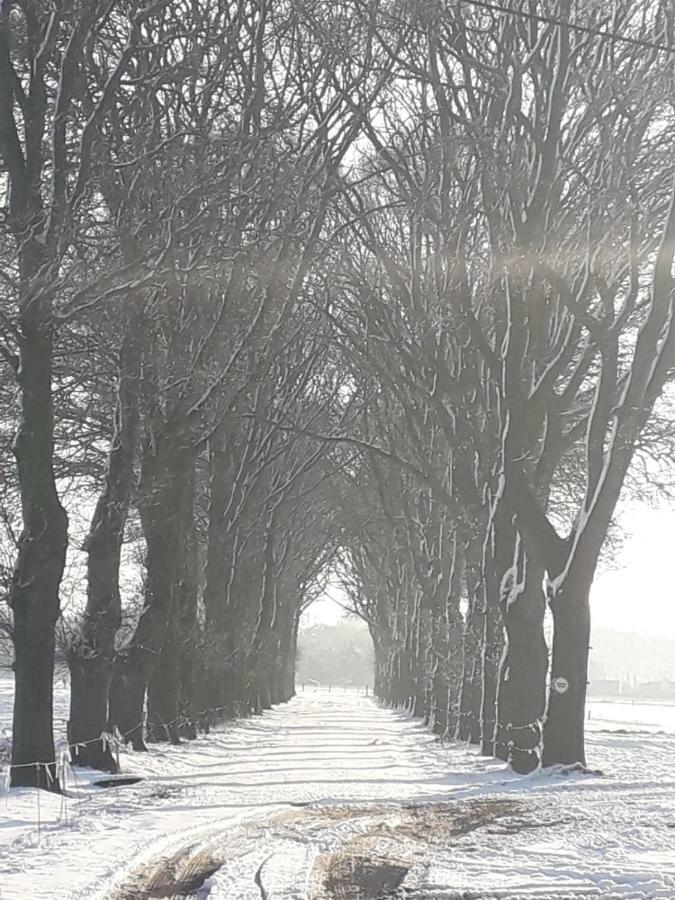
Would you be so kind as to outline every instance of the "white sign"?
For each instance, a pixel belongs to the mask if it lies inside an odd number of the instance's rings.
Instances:
[[[569,683],[567,679],[561,676],[558,676],[553,681],[553,688],[557,693],[562,694],[566,692],[569,687]]]

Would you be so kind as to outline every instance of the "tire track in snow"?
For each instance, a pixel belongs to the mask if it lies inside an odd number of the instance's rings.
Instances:
[[[590,757],[607,777],[537,775],[520,778],[463,746],[441,744],[418,723],[356,694],[307,693],[257,719],[233,722],[211,735],[175,748],[153,747],[147,755],[123,755],[124,770],[145,777],[142,785],[101,793],[81,783],[75,792],[78,804],[68,828],[44,824],[41,848],[18,847],[9,864],[0,863],[0,882],[8,900],[90,900],[109,896],[132,873],[146,875],[152,865],[181,864],[190,875],[197,859],[215,853],[224,863],[201,892],[214,900],[261,900],[254,877],[264,859],[260,879],[274,900],[308,900],[328,857],[405,854],[411,871],[404,884],[417,900],[466,897],[519,899],[572,897],[675,898],[675,826],[675,797],[671,767],[675,752],[674,736],[590,736]],[[451,803],[470,806],[485,799],[526,803],[525,822],[487,824],[469,833],[452,835],[440,846],[422,829],[415,837],[400,830],[401,810],[408,806]],[[344,813],[341,821],[317,818]]]

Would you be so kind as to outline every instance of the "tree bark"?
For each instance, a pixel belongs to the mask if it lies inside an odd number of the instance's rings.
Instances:
[[[296,695],[296,677],[297,649],[299,622],[299,611],[297,611],[294,618],[289,653],[286,663],[285,672],[286,698],[290,699]]]
[[[435,733],[442,735],[446,734],[448,730],[447,714],[448,710],[448,684],[442,669],[442,662],[446,657],[448,651],[447,642],[447,633],[443,616],[437,603],[431,610],[431,625],[429,667],[427,682],[428,696],[427,700],[428,712],[427,723]]]
[[[117,656],[110,695],[110,724],[117,726],[123,737],[136,750],[145,750],[144,733],[144,703],[148,682],[158,664],[176,602],[176,585],[179,569],[184,518],[181,511],[184,507],[186,493],[190,495],[193,461],[193,449],[190,443],[181,445],[179,435],[169,435],[162,430],[145,447],[142,469],[142,485],[141,518],[147,546],[145,595],[143,608],[133,636]]]
[[[67,546],[67,516],[58,497],[53,466],[52,327],[37,297],[26,296],[20,323],[18,383],[20,392],[19,420],[14,449],[17,464],[23,516],[23,527],[9,597],[13,620],[15,690],[11,768],[11,786],[34,786],[58,791],[53,732],[53,687],[55,626],[59,613],[59,588],[64,568]]]
[[[481,704],[480,708],[481,734],[481,751],[484,756],[494,756],[495,748],[495,736],[497,721],[497,694],[499,669],[502,645],[502,628],[497,603],[491,597],[487,597],[482,611],[483,623],[483,636],[481,650]]]
[[[180,537],[176,546],[176,558],[173,571],[174,581],[168,587],[172,595],[172,608],[159,658],[148,682],[148,737],[154,741],[167,741],[178,744],[182,721],[188,711],[183,705],[184,690],[190,686],[182,683],[182,675],[189,672],[188,660],[195,653],[195,633],[198,586],[196,567],[196,535],[194,525],[194,472],[189,472],[183,476],[186,480],[176,499],[176,504],[173,513],[177,520],[177,527]]]
[[[373,691],[375,697],[382,702],[389,702],[389,691],[386,672],[387,672],[387,652],[383,642],[382,637],[375,625],[368,623],[369,631],[373,642],[374,652]]]
[[[544,566],[529,556],[521,560],[516,577],[516,581],[503,596],[502,612],[507,638],[500,682],[499,717],[502,728],[501,740],[505,742],[505,754],[499,756],[507,759],[516,772],[526,774],[537,768],[540,762],[540,751],[543,719],[546,701],[546,677],[548,665],[548,650],[543,631],[545,600],[543,590]]]
[[[275,671],[275,679],[274,702],[287,702],[294,694],[295,642],[295,638],[297,626],[297,617],[292,609],[283,604],[277,618],[275,630],[278,638],[278,650]]]
[[[457,730],[456,738],[477,745],[480,740],[480,710],[481,692],[480,673],[481,619],[481,612],[477,595],[479,588],[475,578],[471,578],[468,585],[469,593],[469,606],[464,627],[462,646],[462,667]]]
[[[190,739],[196,739],[200,707],[197,692],[197,657],[203,645],[203,639],[198,622],[199,577],[198,542],[192,506],[191,505],[188,537],[183,565],[179,599],[180,619],[179,648],[180,682],[180,698],[179,705],[182,718],[181,734]]]
[[[79,637],[71,649],[69,660],[71,683],[69,742],[75,745],[71,756],[76,764],[112,772],[118,771],[116,761],[105,740],[95,740],[107,729],[108,713],[108,697],[113,661],[116,634],[121,622],[121,601],[119,587],[119,570],[122,544],[134,478],[134,460],[138,428],[138,381],[140,366],[140,351],[136,335],[129,333],[121,349],[117,406],[104,488],[99,498],[92,520],[87,544],[88,560],[87,601]]]
[[[589,597],[592,578],[566,577],[558,586],[550,605],[553,614],[554,628],[550,683],[547,709],[543,732],[543,765],[586,763],[584,729],[590,632],[590,612]]]
[[[504,632],[500,601],[502,581],[505,574],[511,570],[513,564],[516,535],[513,519],[501,497],[496,497],[485,539],[482,566],[482,595],[483,637],[481,651],[482,676],[481,715],[481,741],[482,753],[489,756],[495,754],[499,723],[497,711],[499,676],[504,647]]]
[[[175,606],[172,611],[172,620],[166,630],[165,636],[157,662],[152,668],[147,687],[147,739],[154,742],[166,741],[178,745],[179,722],[180,668],[178,624],[175,620],[177,613]]]
[[[228,647],[228,628],[230,608],[230,582],[233,570],[233,536],[230,532],[226,514],[232,486],[228,477],[230,470],[230,459],[227,447],[223,446],[224,436],[219,431],[209,443],[209,502],[204,594],[203,598],[205,611],[206,637],[205,694],[208,706],[215,710],[224,707],[232,698],[228,697],[226,665],[225,661]]]

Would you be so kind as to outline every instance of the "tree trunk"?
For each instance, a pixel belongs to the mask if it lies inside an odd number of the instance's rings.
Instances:
[[[144,739],[145,701],[147,682],[146,671],[150,672],[151,660],[146,663],[142,660],[141,653],[138,649],[135,653],[120,653],[115,659],[109,691],[109,716],[108,731],[117,729],[125,742],[131,744],[133,750],[141,752],[147,750]]]
[[[174,620],[169,623],[158,660],[152,671],[148,682],[147,697],[147,728],[148,740],[155,742],[162,741],[178,744],[179,721],[180,665],[178,631],[178,624],[175,620],[178,611],[174,608],[172,614]]]
[[[494,755],[498,721],[497,710],[499,675],[504,646],[504,631],[500,603],[502,582],[505,575],[512,569],[516,542],[516,534],[513,519],[502,500],[498,498],[495,502],[484,546],[482,566],[482,598],[483,636],[481,652],[482,674],[481,718],[481,745],[483,755]]]
[[[540,762],[541,732],[546,700],[546,678],[548,663],[548,650],[543,631],[545,604],[543,589],[544,566],[528,556],[522,560],[517,579],[503,597],[503,616],[507,638],[507,645],[503,660],[499,702],[499,720],[502,725],[506,754],[501,758],[506,758],[516,772],[526,774],[537,768]]]
[[[462,650],[462,667],[457,730],[456,738],[476,745],[480,741],[480,702],[481,698],[480,675],[480,648],[481,614],[477,594],[479,588],[472,581],[469,586],[469,607],[463,633]]]
[[[254,691],[253,701],[255,711],[259,713],[272,707],[272,681],[274,677],[275,662],[277,646],[274,629],[278,614],[278,589],[276,584],[275,561],[274,551],[275,547],[275,508],[268,514],[265,532],[265,540],[263,552],[263,569],[258,602],[258,615],[255,627],[255,637],[251,654],[248,663],[251,673]]]
[[[498,599],[499,595],[493,560],[489,560],[484,568],[483,583],[483,596],[481,612],[482,622],[482,636],[480,653],[481,669],[481,689],[480,712],[481,734],[481,753],[486,756],[494,756],[497,721],[497,706],[499,671],[503,646],[503,631]]]
[[[121,349],[117,405],[105,483],[94,513],[87,542],[88,560],[87,601],[79,637],[72,647],[69,660],[71,679],[69,742],[75,746],[72,752],[73,763],[112,772],[117,771],[116,760],[104,740],[95,740],[107,729],[108,713],[108,697],[114,653],[115,637],[121,621],[121,601],[119,589],[119,573],[121,550],[134,477],[134,460],[138,427],[138,379],[140,367],[140,353],[136,335],[129,333]]]
[[[206,580],[204,586],[204,608],[206,623],[206,694],[208,706],[215,710],[226,705],[227,699],[225,665],[229,600],[229,586],[232,556],[232,536],[228,531],[226,512],[231,486],[228,480],[229,460],[227,448],[222,446],[223,436],[218,432],[209,444],[209,500],[206,554]]]
[[[543,765],[585,763],[584,725],[590,633],[590,614],[589,597],[592,577],[568,577],[558,587],[550,604],[553,615],[554,628],[550,683],[547,709],[543,733]]]
[[[459,728],[460,708],[460,698],[463,672],[462,641],[463,634],[458,604],[453,602],[449,610],[450,619],[448,623],[447,662],[444,672],[444,692],[446,726],[442,736],[446,739],[455,739]]]
[[[448,632],[445,611],[436,597],[431,607],[430,624],[431,633],[426,680],[428,696],[426,702],[428,711],[427,722],[434,732],[440,735],[445,735],[448,731],[447,713],[448,709],[448,683],[445,670],[445,662],[448,656]]]
[[[285,603],[281,607],[277,617],[275,628],[278,640],[278,649],[275,670],[275,683],[274,702],[285,702],[293,696],[293,678],[288,673],[293,671],[295,663],[294,633],[295,629],[296,615]]]
[[[200,709],[197,684],[197,658],[202,646],[202,636],[197,621],[199,588],[196,553],[196,535],[193,531],[195,546],[191,553],[185,580],[182,586],[180,601],[180,641],[179,652],[180,674],[180,699],[179,706],[182,718],[181,734],[189,739],[196,739]]]
[[[427,655],[422,649],[419,631],[421,627],[418,613],[417,620],[413,625],[414,637],[410,651],[411,669],[411,694],[409,700],[409,711],[414,718],[424,718],[427,713],[426,699],[428,695],[426,687],[426,669]]]
[[[451,730],[448,714],[450,710],[449,689],[446,679],[440,670],[438,659],[434,664],[431,675],[431,710],[429,724],[435,733],[445,737],[450,734]]]
[[[177,743],[183,722],[189,721],[190,692],[193,686],[182,682],[182,675],[190,676],[191,668],[190,661],[196,651],[195,642],[198,590],[197,562],[196,558],[197,540],[194,524],[194,473],[190,472],[177,500],[178,504],[173,514],[177,519],[180,533],[174,570],[174,581],[170,588],[173,596],[171,618],[167,626],[165,639],[158,660],[148,684],[148,733],[151,740]]]
[[[389,702],[388,689],[386,673],[387,669],[387,653],[377,627],[369,623],[368,626],[373,644],[374,652],[373,693],[380,702]]]
[[[182,548],[185,498],[191,491],[193,459],[193,447],[179,445],[178,436],[169,437],[164,433],[158,433],[152,442],[148,442],[143,459],[141,517],[147,546],[145,595],[143,608],[133,636],[117,656],[110,696],[110,723],[118,727],[125,740],[130,741],[135,750],[146,750],[143,738],[144,704],[147,685],[160,658],[175,607],[177,581]]]
[[[495,747],[495,740],[498,678],[502,644],[502,630],[498,607],[494,598],[487,598],[482,612],[483,618],[483,637],[481,649],[481,705],[480,709],[481,731],[481,753],[486,756],[494,755]]]
[[[57,494],[53,465],[52,348],[51,324],[42,318],[38,298],[27,297],[21,318],[19,343],[20,361],[17,375],[20,393],[18,428],[14,445],[22,504],[23,526],[9,597],[14,623],[13,627],[15,688],[11,766],[11,786],[39,786],[58,792],[53,731],[53,687],[55,624],[59,614],[59,589],[65,563],[67,544],[67,517]]]
[[[297,648],[299,621],[299,614],[297,611],[294,619],[292,632],[290,650],[286,665],[286,689],[287,699],[293,698],[296,694],[296,675],[297,653]]]

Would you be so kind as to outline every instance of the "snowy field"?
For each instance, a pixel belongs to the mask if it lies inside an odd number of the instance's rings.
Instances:
[[[604,729],[613,729],[642,730],[653,733],[664,732],[675,735],[675,703],[663,704],[642,702],[630,700],[592,700],[589,704],[590,721],[588,726],[591,730]]]
[[[603,702],[591,704],[589,764],[604,774],[514,776],[502,764],[479,757],[475,751],[440,744],[419,724],[377,705],[360,693],[309,689],[289,703],[259,718],[238,722],[180,748],[154,747],[148,755],[122,754],[123,770],[144,777],[138,785],[107,790],[91,786],[92,774],[71,771],[65,799],[31,791],[5,792],[0,799],[0,897],[4,900],[110,900],[170,896],[194,887],[194,896],[216,900],[328,900],[341,897],[476,898],[675,898],[675,707]],[[9,725],[11,680],[0,680],[0,727]],[[60,723],[65,719],[66,691],[60,687],[56,703]]]

